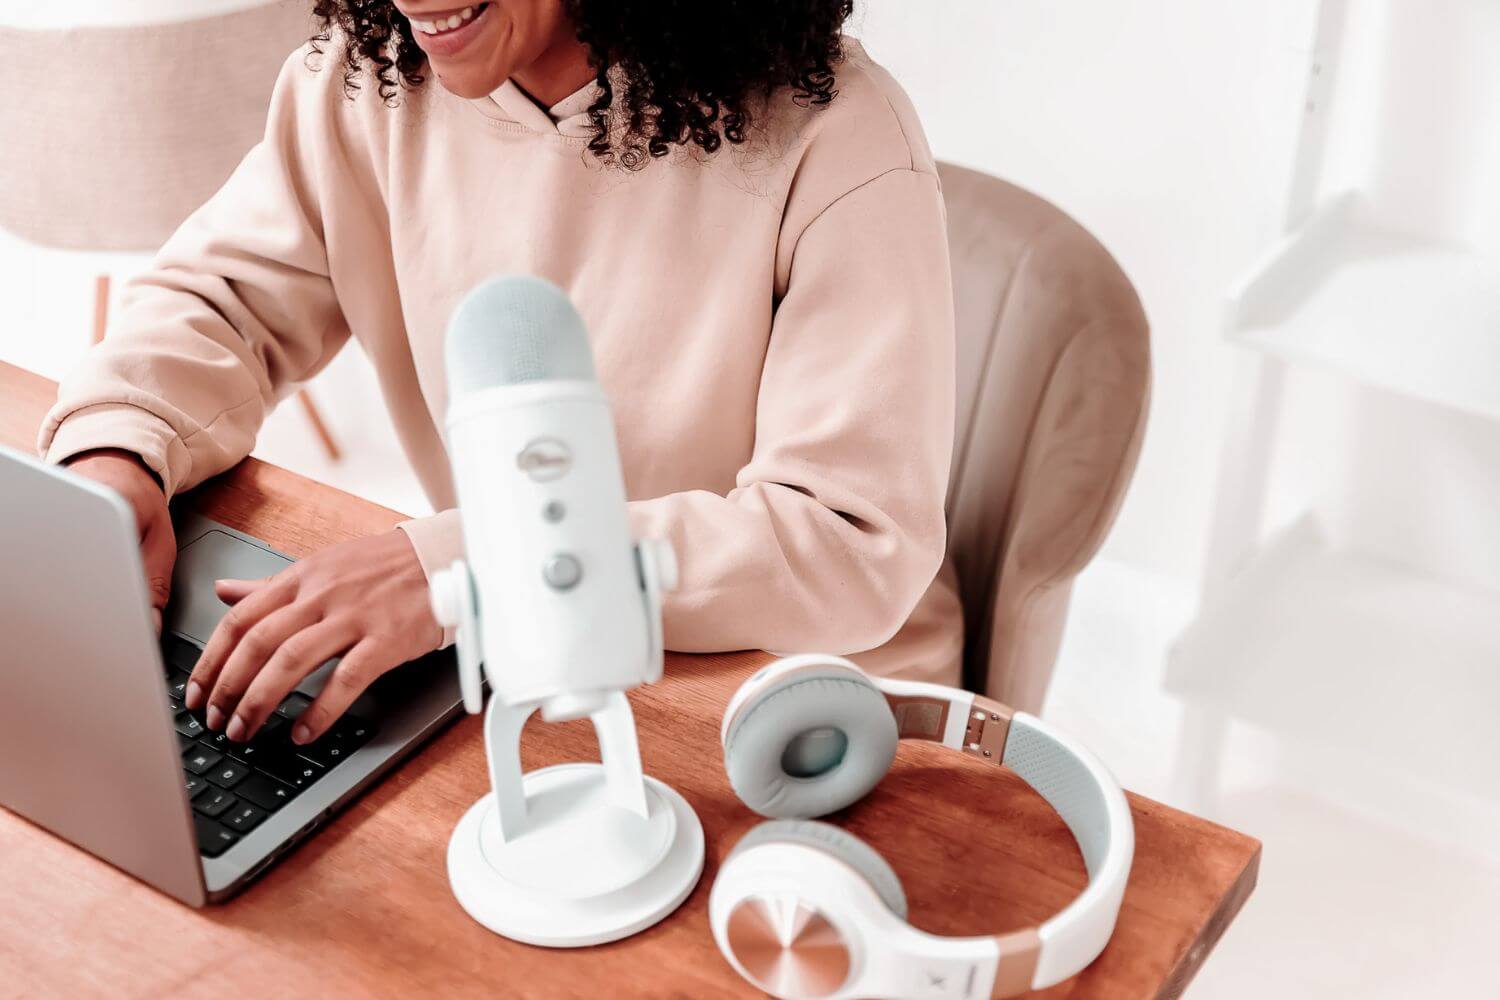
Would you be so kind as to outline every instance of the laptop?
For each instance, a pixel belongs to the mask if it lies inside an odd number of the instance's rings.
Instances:
[[[191,906],[220,901],[241,889],[461,711],[457,672],[448,650],[394,669],[373,685],[322,739],[301,748],[289,742],[290,724],[318,692],[334,660],[306,678],[250,743],[236,744],[204,729],[201,714],[184,710],[182,696],[188,673],[226,608],[213,593],[216,578],[259,578],[279,571],[293,560],[254,538],[191,512],[174,512],[179,555],[161,635],[153,628],[132,511],[112,490],[22,453],[0,446],[0,805]]]

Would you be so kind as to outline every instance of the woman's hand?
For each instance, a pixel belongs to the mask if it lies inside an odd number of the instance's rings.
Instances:
[[[159,633],[162,626],[162,613],[168,599],[177,549],[167,501],[160,483],[137,455],[119,449],[98,449],[78,454],[64,463],[70,471],[110,487],[122,496],[134,512],[155,627]]]
[[[430,609],[427,580],[405,532],[393,530],[382,535],[345,542],[319,552],[270,577],[256,581],[220,580],[216,586],[219,597],[232,606],[212,635],[186,686],[184,701],[191,710],[207,704],[205,723],[210,730],[224,727],[227,738],[239,742],[248,740],[300,681],[332,657],[343,655],[319,695],[298,719],[291,732],[294,743],[308,743],[318,738],[379,675],[440,646],[442,632]]]

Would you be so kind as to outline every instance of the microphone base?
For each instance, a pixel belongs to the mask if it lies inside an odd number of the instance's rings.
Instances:
[[[541,769],[524,775],[527,814],[523,831],[509,840],[501,840],[499,818],[493,792],[475,803],[457,825],[449,843],[447,867],[455,897],[472,918],[495,933],[528,944],[557,948],[590,946],[624,938],[650,927],[674,911],[696,886],[704,863],[704,840],[701,822],[683,797],[671,787],[649,776],[644,778],[648,815],[644,818],[610,803],[602,765],[576,762]]]

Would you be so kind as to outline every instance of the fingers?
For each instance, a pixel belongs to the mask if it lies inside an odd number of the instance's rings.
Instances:
[[[224,728],[225,735],[237,742],[248,738],[247,721],[237,714],[239,702],[257,676],[284,643],[297,633],[317,623],[319,616],[316,610],[304,602],[291,602],[270,612],[245,631],[221,668],[207,697],[206,727],[213,730]]]
[[[291,581],[273,577],[248,596],[235,603],[219,622],[190,676],[189,682],[184,692],[184,703],[188,709],[197,709],[203,705],[209,691],[213,689],[218,676],[226,661],[252,627],[273,611],[287,603],[294,595],[295,589]]]
[[[252,580],[226,579],[215,580],[215,593],[224,604],[234,605],[270,581],[270,577]]]
[[[330,674],[321,692],[299,717],[291,732],[294,743],[305,744],[318,739],[352,704],[359,695],[377,678],[399,663],[383,650],[383,645],[370,637],[357,643],[343,658]]]
[[[294,634],[284,642],[249,684],[238,704],[226,735],[235,740],[250,739],[299,682],[327,661],[345,651],[358,637],[352,627],[346,624],[321,621]],[[244,736],[235,736],[236,721],[243,723]]]
[[[142,536],[140,548],[154,623],[159,633],[162,625],[162,613],[169,599],[172,574],[177,552],[175,538],[169,518],[163,517],[149,525]]]

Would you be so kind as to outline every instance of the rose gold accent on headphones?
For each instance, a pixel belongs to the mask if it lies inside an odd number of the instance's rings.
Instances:
[[[995,764],[1001,763],[1012,716],[1015,711],[1008,706],[980,695],[975,695],[970,710],[964,738],[963,752]]]
[[[994,1000],[1029,992],[1038,962],[1041,942],[1037,929],[1033,928],[996,936],[996,942],[999,948],[999,957],[994,984],[990,996]]]
[[[735,958],[756,985],[772,994],[820,997],[834,993],[848,978],[851,965],[850,952],[841,934],[818,910],[795,898],[777,900],[751,896],[739,902],[729,915],[726,930],[729,947]]]
[[[895,695],[886,693],[885,697],[896,719],[899,739],[914,739],[941,742],[943,738],[951,703],[944,699],[932,697]]]

